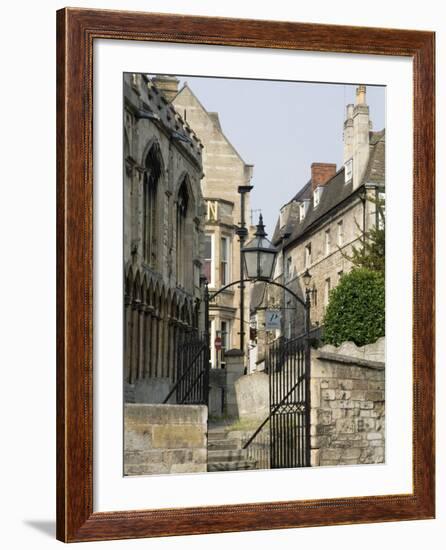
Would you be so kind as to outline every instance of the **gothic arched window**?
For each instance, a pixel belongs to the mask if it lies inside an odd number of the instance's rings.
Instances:
[[[157,248],[158,244],[157,239],[157,210],[157,202],[161,173],[161,165],[156,147],[153,145],[146,157],[143,192],[143,240],[142,244],[144,260],[152,267],[156,267],[157,259]]]
[[[187,258],[186,253],[189,243],[190,236],[187,235],[187,220],[189,201],[189,195],[186,180],[183,180],[178,193],[176,216],[176,261],[177,283],[182,286],[185,286],[185,275],[187,271],[186,266],[186,261],[192,261],[191,258]]]

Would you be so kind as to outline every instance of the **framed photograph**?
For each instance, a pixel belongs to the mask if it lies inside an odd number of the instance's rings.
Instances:
[[[434,37],[432,32],[65,8],[57,13],[58,280],[57,417],[57,537],[64,542],[117,539],[432,518],[435,512],[434,397]]]

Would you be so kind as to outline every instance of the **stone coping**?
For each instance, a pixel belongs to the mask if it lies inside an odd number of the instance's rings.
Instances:
[[[317,357],[319,360],[331,362],[336,362],[353,365],[376,370],[385,370],[385,363],[380,361],[375,361],[334,353],[332,352],[320,351]]]
[[[225,357],[240,357],[244,356],[244,352],[238,349],[232,349],[225,352]]]
[[[157,404],[135,403],[125,403],[125,422],[140,421],[144,420],[149,424],[207,424],[207,408],[205,405],[175,404]]]

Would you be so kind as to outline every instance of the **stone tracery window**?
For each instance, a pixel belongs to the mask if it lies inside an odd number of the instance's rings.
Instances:
[[[187,259],[186,254],[191,236],[187,234],[187,221],[189,201],[189,196],[186,179],[184,179],[180,187],[177,198],[176,221],[176,262],[177,284],[184,287],[186,283],[185,277],[186,269],[186,263]]]
[[[157,263],[158,246],[157,231],[157,221],[158,213],[157,202],[162,170],[158,151],[156,145],[153,145],[146,157],[143,190],[143,233],[142,246],[144,259],[150,267],[155,268]]]

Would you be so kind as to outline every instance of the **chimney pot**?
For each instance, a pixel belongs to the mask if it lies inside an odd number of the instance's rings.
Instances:
[[[365,105],[366,103],[366,86],[364,85],[358,85],[357,89],[356,90],[356,105]]]
[[[311,168],[311,178],[312,190],[314,191],[316,187],[324,185],[336,174],[336,164],[330,163],[312,163]]]

